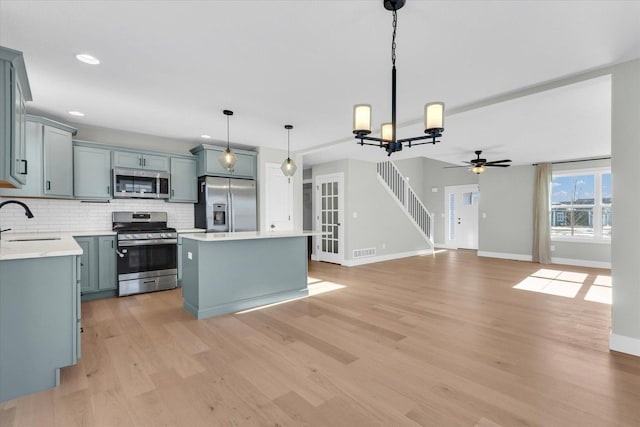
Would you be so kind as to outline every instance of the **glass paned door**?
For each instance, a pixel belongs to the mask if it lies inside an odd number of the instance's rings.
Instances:
[[[332,175],[318,176],[316,179],[316,212],[317,230],[321,231],[323,234],[317,238],[317,242],[318,260],[339,263],[344,260],[343,249],[343,226],[342,221],[343,199],[342,193],[343,183],[342,174],[337,175]]]

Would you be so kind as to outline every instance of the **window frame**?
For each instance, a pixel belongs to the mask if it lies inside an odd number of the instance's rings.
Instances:
[[[553,187],[550,195],[549,204],[550,232],[550,238],[552,242],[575,242],[605,244],[611,244],[611,235],[606,236],[603,232],[604,228],[603,223],[603,208],[608,208],[612,210],[612,203],[603,203],[602,190],[602,177],[606,174],[611,174],[611,167],[599,167],[595,168],[587,168],[552,171],[552,181],[559,177],[592,175],[594,178],[594,203],[586,205],[582,204],[575,205],[573,204],[567,206],[573,208],[587,208],[592,209],[593,215],[593,236],[553,236],[552,214],[553,208],[552,200]]]

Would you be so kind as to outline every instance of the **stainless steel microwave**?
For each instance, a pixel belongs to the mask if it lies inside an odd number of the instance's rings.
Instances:
[[[144,170],[113,168],[113,198],[140,198],[163,199],[169,199],[169,188],[170,174],[166,172],[148,171]]]

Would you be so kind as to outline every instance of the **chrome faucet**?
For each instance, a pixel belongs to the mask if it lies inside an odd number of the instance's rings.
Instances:
[[[23,207],[25,211],[25,216],[30,219],[34,217],[34,216],[28,206],[24,203],[19,201],[13,200],[9,200],[0,203],[0,208],[8,204],[17,204]],[[7,231],[11,230],[9,227],[8,229],[2,230],[0,228],[0,240],[1,238],[1,233]]]

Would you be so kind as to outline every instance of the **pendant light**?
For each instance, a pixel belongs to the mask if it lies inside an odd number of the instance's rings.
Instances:
[[[290,130],[294,127],[291,125],[285,125],[284,128],[287,129],[287,158],[282,162],[281,169],[284,175],[289,177],[294,175],[297,169],[295,162],[290,158]]]
[[[424,108],[424,135],[400,139],[397,138],[396,103],[396,45],[397,11],[404,6],[406,0],[383,0],[384,8],[392,12],[393,16],[392,26],[393,30],[391,48],[392,72],[392,90],[391,109],[392,113],[391,122],[383,124],[381,128],[381,138],[368,136],[371,132],[371,104],[358,104],[353,107],[353,133],[359,145],[370,145],[384,148],[389,156],[394,152],[402,150],[405,143],[408,147],[425,144],[434,144],[440,141],[436,138],[441,137],[444,130],[444,103],[440,102],[427,103]],[[425,140],[427,142],[414,142]]]
[[[230,149],[229,130],[229,117],[233,115],[233,111],[229,110],[223,110],[223,114],[227,116],[227,147],[225,151],[220,155],[219,160],[223,168],[228,171],[233,171],[235,165],[237,161],[237,157],[235,153]]]

